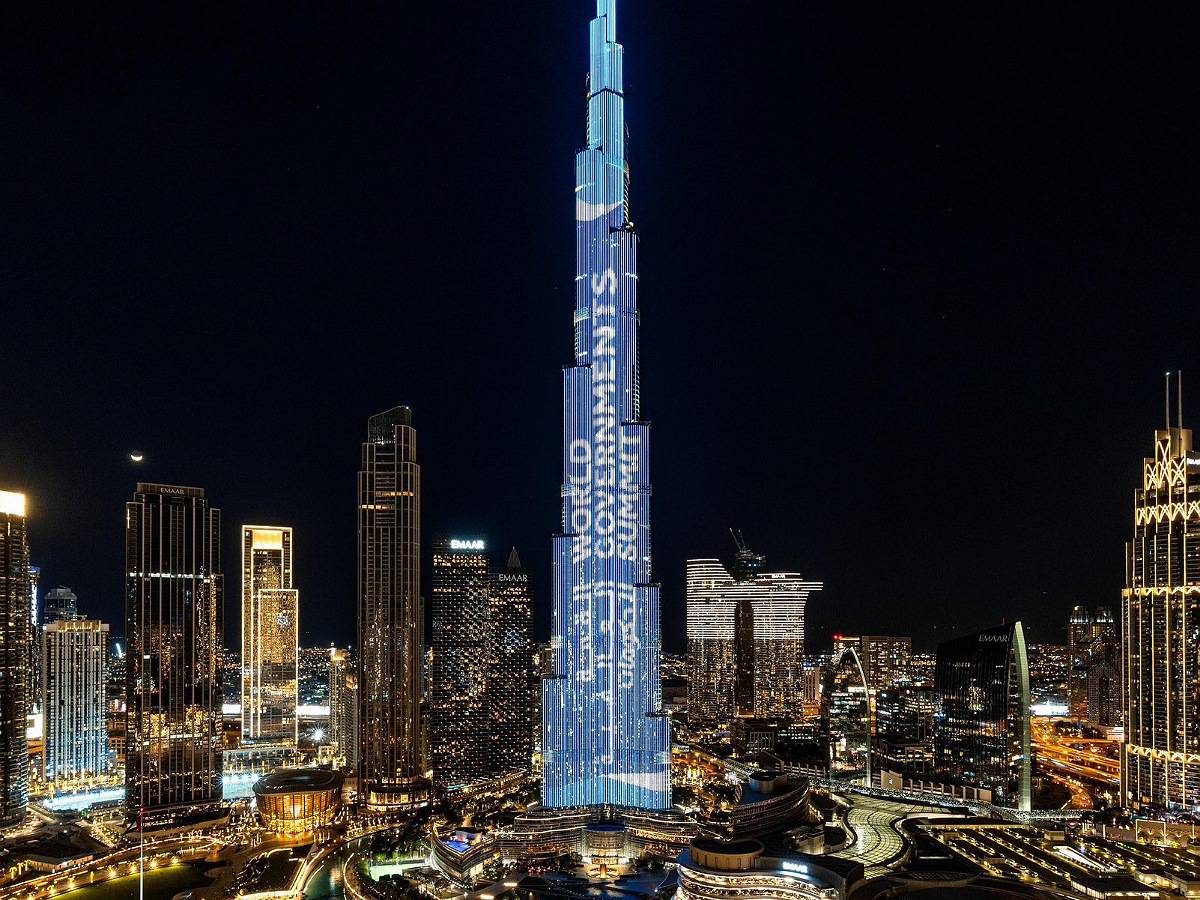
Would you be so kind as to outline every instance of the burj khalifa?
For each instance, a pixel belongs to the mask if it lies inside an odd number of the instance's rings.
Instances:
[[[651,581],[649,425],[640,419],[637,235],[630,217],[621,45],[616,42],[617,0],[597,0],[597,16],[590,23],[586,145],[575,155],[576,262],[574,324],[574,363],[563,371],[562,531],[554,537],[553,634],[554,674],[543,682],[543,805],[547,807],[608,806],[663,810],[671,805],[669,720],[661,713],[659,587]]]

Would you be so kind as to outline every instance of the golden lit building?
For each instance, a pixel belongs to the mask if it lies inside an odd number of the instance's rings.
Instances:
[[[341,759],[348,768],[358,768],[358,680],[357,671],[349,649],[331,647],[329,667],[329,713],[328,734],[330,743],[336,747],[336,756]]]
[[[1122,746],[1122,801],[1133,808],[1194,808],[1200,804],[1200,656],[1196,651],[1196,623],[1200,622],[1200,452],[1193,449],[1191,429],[1169,426],[1155,432],[1154,457],[1144,459],[1142,485],[1134,493],[1134,534],[1126,549],[1126,586],[1122,593],[1122,631],[1125,710],[1125,742]]]
[[[263,826],[274,833],[287,836],[305,835],[332,824],[340,808],[343,776],[334,770],[295,768],[278,770],[260,779],[254,786],[255,801]]]
[[[297,686],[298,591],[293,587],[293,532],[291,527],[244,525],[242,529],[242,742],[295,744],[297,738]]]

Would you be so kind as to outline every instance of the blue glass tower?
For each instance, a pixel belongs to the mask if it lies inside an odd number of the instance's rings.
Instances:
[[[586,146],[576,154],[576,295],[574,317],[574,365],[564,369],[563,528],[554,540],[553,637],[555,677],[544,681],[543,802],[546,807],[614,806],[661,810],[670,806],[670,744],[667,718],[661,714],[659,589],[651,583],[649,425],[640,420],[638,372],[637,236],[629,217],[621,46],[616,41],[616,0],[597,0],[597,17],[590,23],[590,60]]]

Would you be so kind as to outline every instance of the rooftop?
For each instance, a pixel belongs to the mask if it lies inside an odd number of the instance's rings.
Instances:
[[[338,772],[327,769],[305,768],[279,769],[260,779],[254,786],[255,795],[296,793],[340,789],[344,777]]]

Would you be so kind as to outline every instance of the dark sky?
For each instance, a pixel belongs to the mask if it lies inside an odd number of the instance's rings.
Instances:
[[[1182,367],[1199,393],[1196,21],[1146,20],[1144,7],[1019,10],[1003,5],[742,3],[631,0],[622,5],[633,202],[641,243],[644,413],[654,422],[655,556],[669,649],[682,642],[684,559],[732,552],[727,527],[738,525],[772,564],[828,583],[810,604],[810,645],[820,648],[834,629],[914,634],[920,645],[1007,617],[1025,619],[1033,640],[1059,640],[1071,604],[1118,604],[1138,465],[1163,417],[1162,371]],[[196,15],[26,22],[0,103],[5,152],[0,277],[0,486],[30,493],[32,554],[49,585],[70,584],[88,612],[121,621],[123,504],[139,479],[204,486],[225,515],[226,634],[236,634],[239,523],[293,524],[305,643],[350,642],[354,623],[355,473],[368,415],[402,402],[414,407],[424,479],[424,533],[487,536],[498,560],[515,543],[537,577],[540,631],[548,631],[549,536],[557,524],[560,366],[570,359],[573,257],[573,152],[583,142],[587,2],[409,4],[387,20],[304,5],[271,11],[199,9]]]

